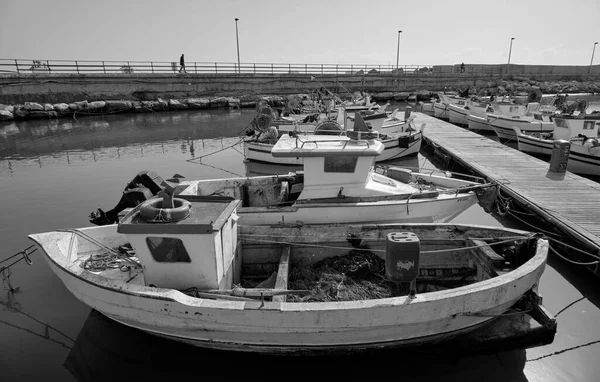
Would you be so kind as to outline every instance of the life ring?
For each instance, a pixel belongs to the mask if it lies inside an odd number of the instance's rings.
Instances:
[[[191,208],[191,203],[186,200],[178,198],[173,198],[173,202],[174,208],[162,208],[163,200],[162,198],[147,200],[140,208],[140,215],[148,222],[154,223],[173,222],[183,220],[189,216]]]

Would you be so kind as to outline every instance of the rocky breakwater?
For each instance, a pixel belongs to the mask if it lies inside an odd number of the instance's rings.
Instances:
[[[205,98],[189,98],[181,100],[173,99],[166,100],[160,99],[153,101],[109,100],[88,102],[87,100],[69,103],[45,104],[30,102],[18,105],[4,105],[0,104],[0,121],[16,119],[57,118],[80,115],[95,115],[132,112],[136,113],[140,113],[164,111],[174,111],[190,109],[203,109],[227,107],[242,107],[242,100],[229,97],[218,97],[213,99]]]
[[[528,93],[538,90],[543,94],[557,94],[600,93],[600,81],[537,81],[522,77],[515,77],[511,80],[500,80],[496,83],[490,86],[479,88],[477,93],[485,93],[501,95],[524,93]]]

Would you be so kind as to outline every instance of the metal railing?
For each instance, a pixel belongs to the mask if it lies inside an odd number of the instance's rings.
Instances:
[[[305,64],[283,63],[241,63],[241,64],[225,62],[190,62],[185,64],[185,72],[193,74],[319,74],[326,75],[356,74],[360,75],[372,73],[381,74],[405,74],[426,73],[431,71],[433,67],[421,65],[404,65],[398,67],[391,65],[353,64]],[[179,62],[129,61],[45,60],[19,59],[0,59],[0,73],[76,74],[171,74],[180,72]]]
[[[404,65],[396,67],[392,65],[354,64],[309,64],[287,63],[243,63],[239,64],[227,62],[188,62],[185,67],[185,72],[189,74],[214,75],[225,74],[246,74],[309,75],[366,75],[370,74],[383,75],[416,75],[429,74],[454,76],[458,75],[492,77],[499,77],[507,75],[542,75],[549,76],[572,75],[600,75],[600,65],[590,66],[569,66],[497,64],[496,65],[468,64],[463,67],[459,64],[451,65]],[[176,74],[180,72],[180,62],[131,61],[47,60],[25,59],[0,59],[0,73],[33,74],[146,74]]]

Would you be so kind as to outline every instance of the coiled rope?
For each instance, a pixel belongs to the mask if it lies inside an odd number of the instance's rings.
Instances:
[[[83,268],[90,271],[100,271],[113,268],[119,268],[121,271],[126,272],[133,268],[142,268],[141,264],[137,261],[127,256],[112,248],[83,232],[76,229],[60,229],[59,232],[68,232],[74,235],[71,240],[69,251],[70,252],[74,241],[74,237],[78,236],[101,248],[105,253],[99,253],[91,254],[90,257],[83,262]]]

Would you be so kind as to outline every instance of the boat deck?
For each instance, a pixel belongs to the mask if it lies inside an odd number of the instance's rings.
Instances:
[[[509,196],[540,218],[555,226],[575,241],[579,249],[600,254],[600,184],[570,172],[556,173],[549,171],[549,163],[476,133],[422,113],[414,113],[416,124],[427,123],[423,139],[444,155],[449,155],[456,162],[490,181],[495,181],[502,184],[502,194]],[[597,264],[589,267],[594,273],[600,274]],[[592,257],[584,257],[582,261],[593,261]]]

